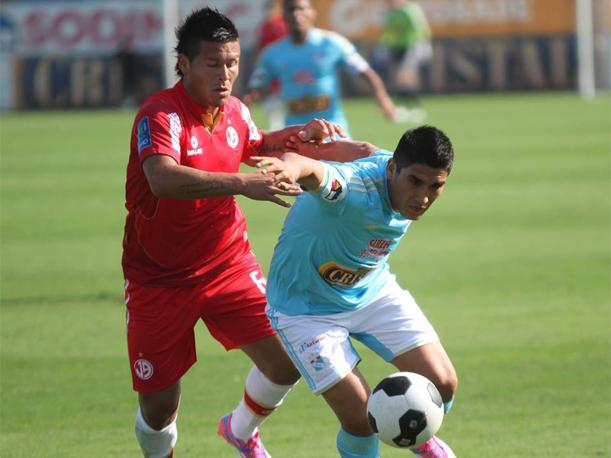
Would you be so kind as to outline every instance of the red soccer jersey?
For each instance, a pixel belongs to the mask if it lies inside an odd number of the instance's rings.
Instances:
[[[193,283],[215,269],[220,268],[229,261],[235,263],[250,252],[243,213],[233,196],[187,200],[158,198],[153,195],[142,169],[142,162],[151,155],[162,154],[172,157],[178,164],[210,172],[238,172],[240,163],[255,154],[263,140],[263,134],[253,123],[248,108],[235,97],[230,97],[222,109],[222,116],[211,133],[204,127],[202,116],[206,111],[190,98],[181,81],[173,87],[159,92],[147,99],[136,116],[131,135],[131,150],[127,168],[126,191],[126,207],[128,211],[125,227],[122,264],[125,278],[137,283],[155,283],[173,285]]]

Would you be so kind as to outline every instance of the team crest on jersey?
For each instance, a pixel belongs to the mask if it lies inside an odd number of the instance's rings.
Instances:
[[[351,287],[367,275],[373,269],[364,267],[361,267],[357,269],[349,269],[333,262],[327,262],[318,269],[323,280],[332,285],[344,287]]]
[[[134,372],[137,377],[142,380],[147,380],[151,378],[153,374],[153,366],[148,360],[140,358],[134,362],[133,366]]]
[[[315,355],[310,361],[310,363],[316,372],[323,370],[324,368],[327,364],[327,358],[325,358],[319,355]]]
[[[142,150],[146,148],[151,146],[152,142],[149,124],[149,119],[146,115],[138,122],[137,129],[138,154],[141,154]]]
[[[331,185],[326,193],[322,196],[325,200],[331,201],[335,201],[339,198],[343,191],[343,187],[340,181],[336,178],[331,180]]]
[[[229,126],[226,131],[226,139],[228,146],[235,149],[237,147],[239,140],[237,132],[233,126]]]

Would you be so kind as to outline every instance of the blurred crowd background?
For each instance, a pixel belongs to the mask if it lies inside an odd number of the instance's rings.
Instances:
[[[159,88],[172,84],[173,61],[171,46],[174,42],[173,31],[178,21],[196,7],[207,5],[216,7],[232,19],[240,30],[242,50],[241,76],[235,89],[235,95],[241,95],[255,60],[260,25],[266,18],[266,0],[218,0],[205,2],[193,0],[4,0],[0,12],[0,110],[133,106]],[[432,58],[421,69],[422,92],[427,93],[446,93],[484,91],[575,90],[579,89],[583,60],[590,62],[589,91],[611,88],[611,0],[420,0],[420,4],[431,26],[433,51]],[[318,14],[317,26],[337,31],[348,37],[370,61],[375,62],[375,50],[379,42],[387,2],[383,0],[314,0]],[[358,95],[367,91],[346,77],[344,87],[345,95]],[[586,34],[579,35],[579,17],[585,11]],[[385,68],[377,68],[383,76]]]

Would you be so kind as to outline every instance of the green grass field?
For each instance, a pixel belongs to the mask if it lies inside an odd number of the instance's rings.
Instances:
[[[609,258],[610,99],[584,102],[572,94],[516,94],[425,98],[431,123],[443,129],[453,140],[456,152],[455,168],[443,196],[424,219],[414,225],[390,264],[403,285],[410,289],[439,332],[459,374],[460,384],[454,409],[439,432],[461,458],[510,458],[611,457],[611,382]],[[137,398],[132,391],[126,352],[120,259],[123,218],[123,184],[133,112],[118,111],[15,113],[0,117],[1,178],[0,457],[135,457],[140,455],[132,430]],[[227,353],[199,327],[198,339],[199,363],[184,377],[177,457],[234,457],[233,451],[215,436],[216,420],[238,402],[249,363],[239,352]],[[321,398],[313,397],[302,382],[261,431],[266,444],[275,458],[334,458],[337,421]],[[365,99],[346,102],[353,136],[392,150],[403,128],[378,117],[372,100]],[[241,201],[248,216],[250,236],[261,263],[266,270],[286,210],[268,203]],[[360,346],[364,360],[361,367],[372,385],[394,369]],[[381,446],[384,457],[412,456],[407,452]]]

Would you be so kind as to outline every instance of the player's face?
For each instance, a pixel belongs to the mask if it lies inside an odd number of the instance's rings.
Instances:
[[[397,171],[395,162],[391,160],[388,166],[388,178],[389,192],[392,208],[406,218],[412,220],[417,220],[423,215],[437,198],[442,194],[448,175],[448,171],[444,169],[433,168],[423,164],[412,164]]]
[[[226,102],[231,94],[234,82],[238,75],[239,71],[240,46],[238,40],[225,43],[220,43],[205,41],[200,42],[200,51],[191,61],[184,55],[180,54],[178,63],[183,75],[183,81],[187,91],[199,105],[206,107],[220,107]]]
[[[310,0],[284,0],[283,5],[284,17],[292,36],[299,38],[305,36],[307,32],[314,24],[316,13],[311,4]]]

